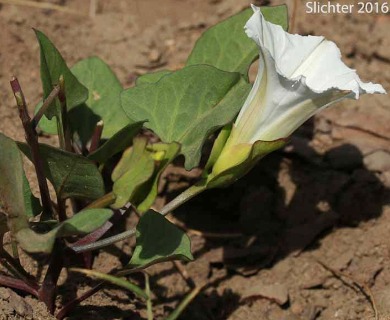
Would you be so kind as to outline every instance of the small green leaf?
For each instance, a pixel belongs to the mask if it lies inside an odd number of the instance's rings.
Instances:
[[[57,85],[60,77],[62,74],[64,76],[65,84],[65,90],[68,110],[81,104],[87,100],[88,96],[88,91],[77,79],[68,68],[63,58],[52,42],[39,30],[34,30],[39,43],[41,60],[41,69],[40,69],[44,95],[44,100],[49,95],[55,85]],[[58,116],[59,105],[56,108],[56,103],[53,103],[53,105],[49,107],[45,114],[50,120],[54,116]]]
[[[40,203],[39,199],[34,196],[31,191],[29,183],[24,173],[23,178],[23,191],[25,206],[26,211],[26,215],[29,217],[33,217],[40,214],[42,211],[42,207]]]
[[[121,278],[107,274],[102,273],[92,270],[87,269],[71,268],[70,271],[83,273],[84,274],[93,278],[95,278],[106,281],[112,284],[120,287],[124,289],[128,290],[132,292],[138,296],[146,300],[148,297],[147,293],[139,287],[131,282]]]
[[[248,38],[244,30],[245,24],[253,13],[253,9],[248,9],[227,19],[208,29],[199,39],[196,44],[187,61],[187,65],[206,64],[214,66],[221,70],[233,72],[239,72],[244,75],[247,75],[249,67],[259,54],[259,50],[254,41]],[[287,7],[283,5],[272,7],[262,7],[261,10],[266,20],[282,26],[286,30],[288,26],[288,20]]]
[[[70,197],[92,199],[96,199],[104,195],[105,191],[102,176],[93,162],[82,156],[67,152],[61,150],[44,144],[40,144],[40,154],[43,160],[44,169],[45,175],[53,185],[57,195],[61,198],[65,199]],[[18,143],[20,150],[31,160],[31,153],[28,146],[23,143]]]
[[[122,208],[129,200],[130,202],[132,198],[143,184],[149,180],[154,171],[154,161],[150,153],[146,150],[147,140],[142,138],[134,139],[134,143],[132,148],[130,148],[124,152],[121,159],[115,168],[112,174],[112,179],[114,183],[113,188],[113,193],[115,194],[116,198],[115,202],[112,207],[115,208]]]
[[[160,214],[152,210],[148,210],[141,218],[137,226],[136,242],[136,246],[128,266],[135,267],[140,267],[147,266],[155,262],[179,259],[186,261],[194,260],[191,251],[191,245],[189,237],[180,229],[166,219]]]
[[[159,81],[162,77],[172,73],[172,71],[166,70],[160,70],[162,71],[152,72],[154,73],[149,73],[142,75],[136,79],[136,84],[137,86],[145,84],[155,83]]]
[[[56,237],[65,237],[75,235],[83,235],[94,231],[99,228],[111,218],[113,214],[112,210],[108,209],[87,209],[79,212],[73,216],[69,219],[61,223],[57,228]]]
[[[161,175],[166,168],[175,158],[178,154],[180,150],[180,145],[174,142],[170,144],[160,143],[153,144],[149,149],[157,155],[158,159],[158,163],[154,171],[153,177],[142,187],[135,197],[135,203],[137,203],[137,210],[142,213],[147,211],[153,204],[158,194],[158,185]],[[140,201],[138,200],[138,196],[142,200]]]
[[[250,89],[250,85],[237,73],[233,73],[221,71],[211,66],[200,65],[198,66],[191,66],[162,77],[160,81],[147,85],[137,86],[124,91],[122,95],[122,106],[128,117],[137,121],[148,120],[146,126],[152,130],[166,143],[177,142],[181,144],[181,152],[186,158],[185,165],[186,169],[191,169],[199,164],[202,146],[209,135],[234,119],[241,107]]]
[[[116,154],[122,151],[131,145],[134,137],[138,134],[142,127],[145,121],[141,121],[129,124],[119,131],[94,152],[88,155],[89,159],[103,163],[111,157]]]

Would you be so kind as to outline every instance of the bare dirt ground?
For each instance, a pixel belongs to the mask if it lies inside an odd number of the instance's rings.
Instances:
[[[327,110],[302,127],[293,137],[290,146],[265,158],[248,176],[229,188],[205,193],[178,210],[173,219],[187,228],[192,239],[195,261],[186,265],[187,272],[197,284],[206,286],[184,313],[180,319],[233,319],[289,320],[338,319],[343,320],[374,319],[377,311],[380,320],[390,319],[390,213],[389,200],[390,174],[390,113],[388,96],[369,96],[357,101],[348,101]],[[173,0],[101,1],[94,16],[89,16],[89,0],[61,0],[53,2],[78,11],[81,15],[10,5],[0,5],[0,131],[16,140],[24,140],[8,81],[13,73],[19,77],[32,109],[41,96],[39,73],[39,51],[31,27],[42,30],[52,39],[70,65],[83,58],[94,55],[101,57],[112,67],[125,87],[131,86],[138,75],[153,70],[179,68],[183,65],[195,41],[206,28],[248,6],[249,0]],[[390,59],[389,16],[377,14],[313,15],[305,14],[303,0],[298,7],[295,28],[296,33],[323,35],[337,43],[347,64],[357,70],[362,79],[380,83],[390,91]],[[83,303],[69,319],[145,319],[144,306],[131,295],[112,287],[107,287]],[[155,295],[156,319],[164,319],[190,289],[170,262],[150,268],[152,289]],[[0,287],[0,319],[51,319],[44,307],[31,297],[22,297],[7,289]],[[94,268],[105,271],[126,261],[131,253],[131,242],[123,242],[97,255]],[[61,281],[68,284],[60,287],[59,307],[77,293],[83,292],[96,282],[64,271]],[[165,176],[165,185],[157,204],[161,204],[191,182],[191,177],[181,175],[182,170],[173,166]],[[29,269],[36,274],[38,265],[25,258],[30,264]],[[52,138],[42,137],[42,142],[55,143]],[[282,1],[270,1],[276,5]]]

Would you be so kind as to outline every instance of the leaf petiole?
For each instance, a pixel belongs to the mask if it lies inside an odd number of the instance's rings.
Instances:
[[[186,190],[166,205],[161,209],[160,213],[164,216],[168,214],[198,194],[206,190],[206,185],[205,181],[201,181]],[[137,233],[135,228],[113,236],[100,240],[90,244],[72,247],[73,250],[78,253],[86,251],[94,250],[99,249],[117,242],[124,240],[133,236]],[[108,205],[114,202],[115,196],[112,192],[90,204],[87,208],[100,208]]]

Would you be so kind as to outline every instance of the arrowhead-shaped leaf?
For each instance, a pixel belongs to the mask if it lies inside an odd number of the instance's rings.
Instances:
[[[116,154],[122,151],[131,145],[134,137],[138,134],[141,129],[143,125],[144,121],[132,123],[123,128],[115,134],[107,141],[100,147],[94,152],[88,155],[89,159],[103,163],[111,157]]]
[[[51,41],[39,30],[34,30],[39,43],[40,49],[41,65],[40,70],[44,96],[45,99],[50,93],[55,85],[57,85],[61,75],[64,77],[66,97],[67,101],[67,106],[68,110],[81,104],[87,100],[88,96],[88,91],[76,78],[69,69],[60,53]],[[54,116],[58,116],[58,109],[55,102],[53,105],[49,108],[45,114],[50,119]]]
[[[156,262],[178,259],[189,261],[194,260],[191,251],[191,245],[189,237],[180,229],[166,219],[160,214],[152,210],[148,210],[141,218],[137,226],[136,242],[136,246],[128,266],[135,267],[140,267],[149,265]]]
[[[122,95],[122,106],[128,117],[137,121],[148,120],[146,126],[152,130],[166,143],[177,142],[181,144],[181,153],[186,157],[185,168],[190,169],[198,165],[200,159],[202,146],[209,135],[234,119],[241,107],[250,89],[250,85],[237,73],[224,72],[211,66],[200,65],[198,66],[190,66],[163,77],[156,83],[134,87],[124,91]]]
[[[112,174],[112,179],[114,183],[113,187],[113,191],[116,197],[116,200],[112,208],[122,208],[129,200],[130,202],[132,198],[142,185],[150,179],[154,171],[154,161],[150,153],[146,150],[147,140],[142,138],[134,140],[133,147],[124,152],[121,159],[115,168]]]
[[[187,61],[187,65],[206,64],[214,66],[222,70],[233,72],[239,72],[244,75],[247,75],[249,67],[259,54],[259,50],[255,43],[246,36],[244,29],[245,24],[253,13],[253,9],[248,9],[235,15],[208,29],[199,39],[196,44]],[[266,20],[282,26],[286,30],[288,26],[287,6],[283,5],[274,7],[262,7],[261,10]]]
[[[67,152],[61,150],[44,144],[40,144],[40,153],[43,160],[44,170],[46,176],[52,184],[57,194],[60,198],[65,199],[70,197],[92,199],[98,198],[104,195],[104,185],[102,177],[96,166],[93,162],[82,156]],[[23,143],[18,143],[19,148],[27,157],[31,159],[31,154],[28,146]]]

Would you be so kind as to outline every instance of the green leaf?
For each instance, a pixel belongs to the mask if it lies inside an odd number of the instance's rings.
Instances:
[[[82,235],[90,233],[104,225],[112,216],[113,214],[112,210],[108,209],[87,209],[79,212],[73,216],[69,219],[61,223],[57,228],[56,237],[65,237],[75,235]]]
[[[15,234],[21,230],[28,227],[28,222],[26,214],[23,187],[23,177],[25,174],[23,170],[22,157],[16,144],[13,140],[0,133],[0,182],[0,200],[2,204],[2,208],[8,217],[8,223],[12,232]]]
[[[33,217],[40,214],[42,211],[42,207],[38,198],[35,197],[32,193],[30,187],[30,185],[24,173],[23,176],[23,191],[25,206],[26,211],[26,215],[29,217]]]
[[[68,112],[68,116],[70,128],[72,133],[78,135],[78,137],[85,147],[91,138],[94,131],[97,123],[100,119],[100,117],[93,113],[93,111],[84,103],[80,105],[73,108]],[[39,129],[43,131],[44,133],[52,135],[58,135],[57,121],[57,117],[49,120],[44,114],[38,124]],[[43,104],[41,100],[35,108],[35,112],[36,114]]]
[[[28,228],[25,228],[19,231],[16,236],[18,242],[21,247],[28,252],[33,253],[37,253],[42,252],[47,253],[51,252],[56,238],[77,235],[85,235],[99,228],[110,219],[113,213],[108,209],[87,209],[78,213],[69,219],[61,223],[49,232],[43,234],[39,234]]]
[[[187,67],[164,77],[157,83],[131,88],[122,92],[122,106],[128,117],[138,121],[148,119],[146,126],[152,130],[166,143],[177,142],[182,145],[181,152],[185,157],[185,169],[191,169],[198,165],[201,155],[201,149],[207,137],[219,128],[232,121],[239,111],[250,89],[250,85],[237,73],[232,73],[221,71],[211,66],[200,65]]]
[[[34,30],[39,43],[41,60],[41,68],[40,70],[44,96],[44,100],[49,95],[55,85],[57,85],[60,77],[62,74],[64,77],[66,98],[67,100],[67,106],[68,110],[81,104],[87,100],[88,96],[88,91],[77,79],[68,68],[63,58],[52,42],[39,30]],[[59,106],[56,107],[56,103],[53,103],[53,105],[49,107],[45,114],[50,120],[54,116],[58,115]]]
[[[79,106],[73,109],[69,112],[69,120],[72,131],[77,132],[82,142],[85,144],[90,140],[97,122],[102,119],[104,123],[102,135],[102,139],[109,139],[121,129],[133,121],[126,116],[121,107],[121,102],[120,95],[123,89],[117,77],[106,63],[96,56],[81,60],[70,69],[76,77],[88,90],[89,94],[86,103]],[[55,119],[49,120],[44,116],[39,123],[40,129],[49,134],[57,134],[57,127]],[[36,108],[36,113],[42,104],[41,102]]]
[[[44,114],[38,124],[38,128],[47,134],[53,135],[57,135],[58,131],[57,130],[57,122],[56,118],[52,118],[50,121]],[[44,101],[39,101],[34,110],[34,114],[36,114],[42,106],[43,102]]]
[[[137,267],[147,266],[153,263],[170,260],[179,259],[186,261],[194,260],[191,251],[191,245],[189,237],[180,229],[166,219],[160,214],[152,210],[148,210],[141,218],[137,226],[136,242],[136,246],[128,266]]]
[[[2,204],[2,209],[7,214],[8,226],[16,240],[23,249],[30,252],[47,252],[51,250],[52,244],[49,240],[52,235],[41,235],[34,232],[29,227],[25,206],[24,193],[24,175],[22,157],[16,143],[11,139],[0,133],[0,185],[0,201]],[[6,230],[2,222],[1,227],[1,232]]]
[[[124,152],[121,159],[115,168],[112,174],[112,179],[114,183],[113,188],[113,192],[116,197],[115,203],[111,206],[114,208],[122,208],[129,200],[130,202],[132,198],[143,184],[149,180],[154,171],[154,161],[150,153],[146,150],[147,140],[142,138],[134,139],[134,143],[132,148],[130,148]]]
[[[16,240],[23,249],[32,252],[47,252],[51,250],[52,245],[48,240],[52,235],[40,235],[29,229],[28,219],[26,213],[24,195],[24,175],[22,157],[16,143],[11,139],[0,133],[0,185],[0,201],[2,205],[2,209],[7,214],[8,226]],[[6,231],[4,224],[4,218],[2,216],[1,231]]]
[[[142,75],[136,79],[136,84],[137,86],[145,84],[155,83],[159,81],[162,77],[172,73],[172,71],[166,70],[160,70],[162,71],[152,72],[154,73],[149,73]]]
[[[198,39],[193,50],[188,58],[187,65],[206,64],[214,66],[221,70],[233,72],[239,72],[244,75],[247,75],[249,67],[259,54],[259,50],[255,42],[248,38],[244,30],[245,24],[253,13],[253,9],[248,9],[225,20],[210,28]],[[288,26],[288,20],[287,7],[283,5],[274,7],[261,7],[261,10],[266,20],[282,26],[286,30]]]
[[[109,139],[121,129],[133,121],[126,116],[121,107],[121,100],[120,95],[123,89],[117,77],[106,63],[97,57],[92,57],[80,61],[73,66],[71,70],[80,82],[88,88],[89,94],[86,104],[94,113],[102,119],[104,123],[104,127],[102,135],[102,139]],[[78,122],[82,125],[84,119],[78,119]]]
[[[43,160],[44,170],[45,175],[52,184],[57,194],[62,200],[70,197],[92,199],[96,199],[104,195],[105,191],[102,176],[93,162],[82,156],[67,152],[61,150],[44,144],[40,144],[40,153]],[[23,143],[17,143],[20,149],[31,161],[31,153],[28,146]]]
[[[147,211],[153,204],[158,194],[158,185],[161,175],[166,168],[175,158],[178,154],[180,150],[180,144],[174,142],[170,144],[160,143],[154,144],[148,149],[155,154],[155,159],[158,163],[154,171],[153,177],[143,186],[140,189],[138,193],[135,197],[136,198],[135,203],[137,203],[137,210],[142,213]],[[140,201],[138,200],[138,196],[142,200]]]
[[[116,154],[122,151],[131,145],[134,137],[138,134],[142,127],[145,121],[141,121],[129,124],[119,131],[94,152],[88,155],[89,159],[103,163],[111,157]]]
[[[93,278],[95,278],[106,281],[112,284],[120,287],[124,289],[128,290],[132,292],[138,296],[144,299],[148,299],[148,296],[146,292],[136,285],[131,282],[121,278],[111,275],[87,269],[71,268],[70,271],[83,273],[84,274]]]
[[[2,204],[2,209],[7,214],[8,222],[8,226],[21,247],[28,252],[32,253],[43,252],[47,253],[51,251],[56,237],[90,233],[104,224],[112,215],[112,211],[108,209],[91,209],[82,211],[76,215],[62,223],[48,233],[40,234],[30,229],[26,213],[24,195],[24,175],[22,157],[16,143],[12,140],[0,133],[0,147],[1,151],[0,156],[0,200]],[[3,230],[3,224],[0,224],[0,229]]]

